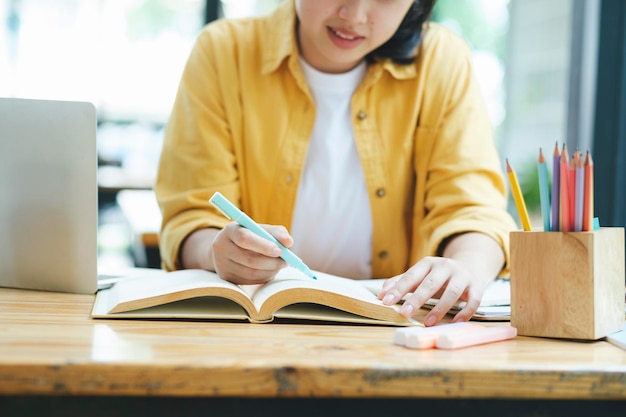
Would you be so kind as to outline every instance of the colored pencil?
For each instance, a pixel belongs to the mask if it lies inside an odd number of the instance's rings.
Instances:
[[[570,205],[569,203],[570,199],[569,194],[569,157],[568,157],[566,144],[563,144],[560,161],[560,231],[567,232],[571,231],[570,222]]]
[[[560,225],[559,198],[560,200],[560,154],[558,146],[558,142],[556,141],[553,156],[552,172],[551,207],[552,215],[551,222],[551,226],[552,231],[559,231]]]
[[[585,174],[583,162],[580,152],[577,149],[575,156],[575,170],[576,174],[575,193],[575,200],[574,231],[583,231],[584,201],[584,195],[585,181],[584,174]]]
[[[531,224],[523,197],[515,171],[511,167],[507,158],[506,165],[507,173],[511,188],[512,193],[517,210],[521,220],[522,226],[524,231],[531,231]]]
[[[538,166],[538,179],[539,183],[540,199],[541,209],[544,231],[551,231],[550,222],[550,207],[547,166],[541,148],[539,149]]]
[[[568,185],[569,197],[569,203],[570,227],[570,231],[575,231],[575,214],[576,182],[576,157],[578,150],[571,155],[569,163],[569,181]]]
[[[583,231],[589,231],[593,230],[593,219],[594,215],[593,196],[593,162],[589,150],[587,150],[584,163],[584,175],[585,179],[583,211]]]

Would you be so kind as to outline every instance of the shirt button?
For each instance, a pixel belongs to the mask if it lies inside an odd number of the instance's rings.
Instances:
[[[364,120],[367,116],[366,112],[364,111],[359,111],[357,114],[357,118],[360,120]]]
[[[292,176],[291,174],[287,174],[286,179],[285,177],[285,181],[288,185],[289,184],[292,182]]]
[[[389,255],[387,251],[384,250],[378,253],[380,254],[378,255],[380,259],[386,259],[388,256]]]
[[[381,197],[385,196],[386,193],[384,188],[380,188],[376,190],[376,195],[377,197]]]

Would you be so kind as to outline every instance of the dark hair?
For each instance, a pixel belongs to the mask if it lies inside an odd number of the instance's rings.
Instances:
[[[437,0],[415,0],[408,11],[403,20],[394,34],[388,41],[367,55],[366,59],[371,62],[382,59],[389,59],[398,64],[407,65],[413,63],[416,57],[416,50],[422,38],[423,27],[425,22],[429,19],[432,11]]]

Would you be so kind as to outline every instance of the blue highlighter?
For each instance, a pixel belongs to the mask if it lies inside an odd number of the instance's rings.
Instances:
[[[227,217],[238,223],[241,226],[251,231],[259,236],[268,240],[278,245],[282,250],[280,257],[293,267],[299,270],[312,279],[316,280],[317,278],[307,265],[290,250],[283,245],[275,238],[247,215],[233,204],[219,192],[215,192],[209,201],[211,203]]]

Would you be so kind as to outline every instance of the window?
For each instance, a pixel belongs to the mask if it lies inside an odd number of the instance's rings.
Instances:
[[[518,175],[533,225],[541,225],[537,172],[537,160],[539,148],[543,149],[545,155],[550,157],[556,141],[561,145],[567,142],[570,152],[581,146],[590,146],[592,120],[585,118],[592,106],[590,80],[595,80],[593,41],[594,20],[597,16],[597,3],[572,0],[556,0],[549,2],[538,0],[438,0],[433,18],[460,34],[472,48],[476,73],[482,88],[495,131],[497,143],[502,160],[509,159]],[[583,32],[576,22],[583,15],[587,20],[588,32]],[[510,209],[517,219],[517,213],[511,200]],[[585,40],[578,43],[576,37]]]
[[[131,2],[114,0],[8,0],[0,3],[0,95],[30,98],[90,101],[96,105],[98,113],[98,149],[101,166],[99,172],[100,191],[99,196],[101,226],[98,235],[102,264],[128,264],[125,254],[132,243],[118,214],[113,208],[116,189],[130,187],[150,188],[153,182],[162,140],[162,130],[174,98],[182,70],[194,41],[204,22],[205,0],[136,0]]]
[[[498,142],[502,140],[503,126],[506,115],[505,106],[505,81],[504,83],[509,17],[509,0],[438,0],[433,11],[432,20],[445,26],[455,32],[466,40],[472,51],[475,72],[481,87]]]
[[[165,0],[141,0],[130,2],[111,0],[59,0],[52,2],[40,0],[8,0],[7,5],[0,10],[0,17],[6,24],[3,29],[6,41],[0,42],[0,94],[12,96],[92,101],[98,107],[100,118],[106,120],[140,120],[163,121],[169,112],[180,74],[194,39],[203,23],[204,0],[169,1]]]

